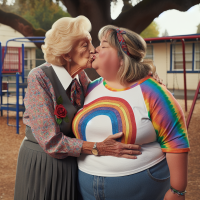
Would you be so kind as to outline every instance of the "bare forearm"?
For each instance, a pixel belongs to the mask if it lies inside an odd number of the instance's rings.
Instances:
[[[179,191],[185,191],[187,184],[187,175],[188,157],[188,153],[167,153],[166,156],[170,172],[170,183],[172,187]]]

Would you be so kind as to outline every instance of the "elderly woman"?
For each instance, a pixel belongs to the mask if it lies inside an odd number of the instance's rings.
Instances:
[[[78,159],[79,176],[78,174],[79,186],[83,200],[93,200],[97,199],[116,200],[183,200],[187,183],[187,153],[189,150],[189,146],[184,116],[180,106],[164,85],[159,84],[147,74],[152,67],[150,60],[143,60],[146,52],[146,43],[139,35],[129,30],[109,25],[102,28],[99,33],[100,42],[100,46],[96,48],[95,60],[93,61],[92,66],[97,72],[102,77],[96,80],[89,85],[83,108],[75,116],[72,127],[76,137],[85,141],[96,142],[95,149],[92,155],[82,154]],[[112,156],[102,157],[99,145],[105,138],[122,131],[124,135],[120,141],[125,144],[140,144],[142,154],[135,159],[117,158]]]
[[[91,37],[89,33],[91,25],[88,19],[82,16],[75,18],[62,18],[55,22],[50,30],[46,34],[45,45],[42,46],[46,63],[31,71],[28,77],[28,87],[24,101],[26,109],[23,119],[24,124],[26,124],[26,136],[22,143],[19,153],[15,189],[15,200],[76,200],[77,161],[76,157],[80,157],[80,153],[84,154],[91,153],[95,142],[88,142],[74,138],[71,128],[73,118],[78,109],[82,108],[89,81],[86,75],[82,70],[91,65],[91,57],[95,50],[91,42]],[[98,144],[98,149],[101,151],[99,155],[110,155],[131,158],[135,158],[134,154],[138,154],[139,145],[128,144],[123,144],[114,140],[122,136],[120,133],[116,136],[110,136],[106,139]]]

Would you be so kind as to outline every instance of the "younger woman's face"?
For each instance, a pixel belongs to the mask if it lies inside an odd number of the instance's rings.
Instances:
[[[69,54],[71,58],[71,64],[74,65],[79,66],[81,68],[91,67],[92,66],[88,66],[91,55],[92,54],[95,52],[95,49],[93,45],[92,44],[92,39],[89,33],[88,34],[88,35],[77,41],[76,42],[74,45],[74,46]]]
[[[100,42],[100,46],[99,46],[96,48],[95,59],[92,63],[92,68],[94,68],[100,76],[101,76],[107,80],[113,81],[112,80],[116,79],[119,68],[121,63],[121,59],[119,58],[117,50],[111,46],[110,45],[107,40],[107,36],[106,35],[104,35]]]

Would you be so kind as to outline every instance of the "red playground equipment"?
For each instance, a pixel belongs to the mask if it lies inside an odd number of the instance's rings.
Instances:
[[[3,65],[2,68],[2,74],[9,74],[18,73],[16,72],[22,73],[22,48],[20,47],[7,47],[7,53],[5,54],[6,49],[4,48],[6,47],[2,47],[2,61],[4,59]],[[5,56],[5,58],[3,58],[4,54]]]

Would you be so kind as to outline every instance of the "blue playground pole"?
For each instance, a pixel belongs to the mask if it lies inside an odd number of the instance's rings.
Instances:
[[[0,44],[0,81],[1,79],[2,75],[1,77],[2,71],[2,50],[1,41]]]
[[[24,44],[22,44],[22,82],[24,85],[24,74],[25,76],[24,67],[24,53],[25,47],[24,49]],[[24,100],[25,94],[25,90],[23,86],[22,91],[22,95]],[[24,105],[24,103],[21,104]]]
[[[23,99],[25,96],[25,88],[27,87],[27,83],[25,83],[25,79],[24,62],[24,44],[22,44],[22,69],[21,73],[16,73],[16,104],[13,108],[13,104],[9,104],[7,99],[7,106],[5,106],[4,105],[3,110],[7,110],[8,113],[10,109],[11,110],[16,112],[16,124],[17,134],[19,134],[19,112],[24,111],[24,101],[22,105],[19,105],[20,88],[22,88],[23,92],[22,93]],[[45,38],[46,37],[26,37],[24,38],[14,38],[7,41],[5,47],[4,54],[5,55],[1,56],[2,52],[0,52],[0,57],[2,57],[2,62],[0,58],[0,71],[2,67],[5,57],[6,56],[8,43],[11,41],[18,42],[28,42],[39,43],[43,43]],[[20,75],[22,78],[22,83],[19,83]],[[9,114],[7,114],[7,123],[9,126],[8,122],[9,118]],[[1,71],[0,72],[0,82],[2,79]],[[7,90],[7,98],[8,98],[9,93]],[[31,41],[27,41],[28,38]],[[12,75],[9,75],[6,77],[10,76]],[[0,89],[0,93],[1,95],[1,91]],[[0,49],[1,51],[1,47]],[[0,83],[1,84],[1,81]]]
[[[22,81],[24,84],[24,44],[22,44]]]
[[[0,107],[2,104],[2,99],[3,101],[2,96],[3,96],[2,89],[2,50],[1,41],[0,43],[0,97],[1,103]],[[3,115],[3,111],[1,109],[1,117]]]
[[[16,122],[17,134],[19,134],[19,74],[17,71],[16,76]]]

